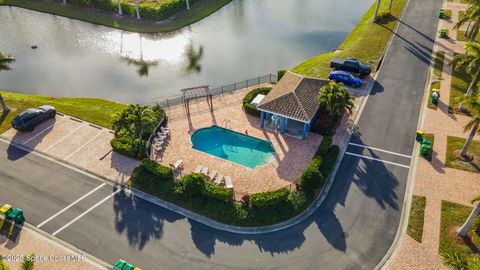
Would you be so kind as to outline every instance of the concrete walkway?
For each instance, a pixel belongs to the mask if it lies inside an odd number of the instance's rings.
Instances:
[[[480,175],[468,172],[445,167],[447,136],[453,136],[466,138],[468,134],[463,132],[463,126],[468,122],[469,117],[448,113],[452,72],[452,67],[448,64],[456,53],[462,53],[464,42],[460,42],[453,39],[444,39],[436,38],[435,51],[445,51],[445,60],[443,68],[443,73],[440,79],[441,85],[440,89],[441,97],[437,110],[426,109],[423,127],[426,133],[433,133],[435,137],[432,162],[420,158],[417,166],[414,190],[414,195],[426,196],[425,218],[423,232],[422,243],[418,243],[407,234],[390,269],[448,269],[442,264],[439,252],[439,242],[441,211],[441,201],[446,200],[470,206],[470,200],[476,195],[480,194]],[[452,20],[440,20],[438,28],[449,28],[450,38],[455,38],[457,33],[453,27],[458,18],[459,11],[467,9],[467,5],[456,2],[444,2],[443,8],[452,10]],[[475,138],[480,140],[480,135]]]

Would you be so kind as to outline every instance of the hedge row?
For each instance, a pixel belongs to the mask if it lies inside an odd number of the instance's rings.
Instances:
[[[141,162],[142,166],[148,171],[153,174],[159,177],[159,179],[164,180],[173,180],[173,172],[172,168],[164,166],[155,161],[152,160],[148,158],[144,158]]]
[[[110,0],[68,0],[68,4],[69,3],[82,6],[90,7],[107,10],[114,10],[114,3]]]
[[[288,189],[286,188],[282,188],[277,190],[265,192],[255,193],[250,196],[250,206],[255,207],[271,207],[276,205],[287,200],[288,196],[290,193]]]
[[[145,141],[141,141],[137,139],[133,140],[132,138],[127,136],[122,136],[124,137],[117,137],[113,138],[110,142],[113,151],[131,158],[139,158],[141,159],[146,157],[146,143]],[[140,145],[140,150],[139,148]]]
[[[246,113],[249,114],[253,116],[260,117],[260,111],[258,111],[254,105],[250,104],[258,94],[260,94],[267,95],[270,91],[273,88],[269,87],[261,87],[263,88],[258,88],[254,89],[245,95],[242,102],[243,103],[243,107]]]

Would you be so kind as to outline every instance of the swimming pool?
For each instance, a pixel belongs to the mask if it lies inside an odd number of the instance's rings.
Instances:
[[[230,130],[216,126],[212,126],[212,127],[200,129],[193,134],[191,139],[194,149],[210,154],[223,159],[243,165],[247,167],[252,168],[269,163],[273,160],[275,154],[275,150],[270,142],[246,135]]]

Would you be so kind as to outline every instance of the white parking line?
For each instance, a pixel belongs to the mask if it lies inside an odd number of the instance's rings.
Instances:
[[[58,124],[66,119],[66,117],[65,117],[60,120],[61,121],[55,122],[51,125],[46,128],[37,134],[32,137],[28,140],[21,144],[26,144],[32,140],[39,136],[57,124]]]
[[[90,208],[72,220],[56,231],[51,235],[55,236],[56,235],[84,216],[106,201],[122,190],[120,189],[115,190],[113,193],[106,197]]]
[[[65,158],[63,159],[66,160],[75,154],[79,151],[85,146],[94,140],[104,132],[104,130],[102,130],[102,131],[92,138],[85,143],[72,153]]]
[[[80,126],[76,128],[60,139],[54,143],[52,144],[43,151],[46,152],[53,147],[64,140],[64,139],[68,137],[79,129],[83,127],[83,124],[80,125]]]
[[[67,210],[82,200],[107,184],[103,183],[97,187],[84,195],[61,210],[44,221],[38,225],[37,226],[38,229],[53,219]]]
[[[406,168],[411,168],[407,165],[405,165],[397,163],[384,160],[368,156],[365,156],[349,152],[345,152],[345,154],[358,157],[367,159],[381,162],[398,166]]]
[[[391,154],[408,158],[411,158],[411,156],[394,152],[381,149],[364,145],[353,143],[349,143],[349,145],[351,145],[355,146],[369,149],[383,152]]]

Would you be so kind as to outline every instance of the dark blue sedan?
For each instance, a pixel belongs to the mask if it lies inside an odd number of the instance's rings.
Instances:
[[[355,87],[360,87],[362,84],[362,80],[359,78],[354,76],[350,73],[345,71],[337,70],[338,71],[333,71],[329,73],[329,79],[335,81],[335,82],[339,82]]]

